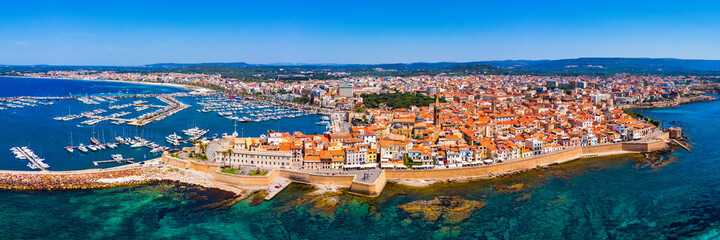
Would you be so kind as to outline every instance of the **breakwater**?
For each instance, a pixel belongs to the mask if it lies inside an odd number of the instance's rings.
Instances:
[[[149,179],[136,178],[121,182],[103,181],[100,179],[110,179],[125,178],[133,176],[142,176],[149,175],[149,173],[156,170],[156,168],[144,167],[138,167],[136,168],[126,168],[118,170],[91,170],[79,171],[59,172],[43,171],[45,172],[27,171],[0,171],[0,189],[19,190],[59,190],[82,189],[88,189],[114,187],[135,183],[142,183],[149,182]]]

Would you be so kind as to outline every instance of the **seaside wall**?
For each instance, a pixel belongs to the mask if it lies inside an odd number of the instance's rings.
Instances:
[[[335,185],[340,186],[349,187],[353,184],[354,175],[328,175],[308,173],[302,172],[298,172],[286,170],[273,170],[273,172],[277,172],[278,176],[286,178],[291,180],[294,182],[310,184],[329,185]]]
[[[214,173],[219,171],[221,165],[219,164],[185,160],[177,158],[164,154],[161,159],[163,163],[179,168],[189,168],[198,171],[208,173]]]
[[[353,184],[354,175],[326,175],[300,172],[278,169],[270,171],[266,176],[248,176],[224,173],[220,172],[220,164],[209,163],[196,161],[184,160],[167,155],[163,155],[162,161],[169,165],[179,168],[188,168],[214,175],[216,181],[241,186],[264,187],[270,186],[276,177],[283,177],[299,183],[327,185],[335,185],[340,186],[349,187]]]
[[[601,154],[630,152],[650,152],[658,150],[666,146],[664,140],[656,140],[645,143],[617,143],[580,147],[556,152],[545,155],[523,159],[517,159],[496,164],[469,168],[453,168],[441,169],[419,170],[385,170],[387,180],[446,180],[487,177],[510,173],[558,163],[562,163],[584,157],[590,157]]]
[[[434,169],[426,170],[386,170],[387,180],[445,180],[494,176],[547,165],[569,161],[579,157],[584,154],[582,148],[575,148],[567,150],[560,151],[536,157],[524,159],[518,159],[495,164],[477,167],[459,168]]]
[[[362,196],[373,197],[379,196],[388,181],[399,180],[460,180],[465,179],[496,176],[553,164],[562,163],[585,157],[591,157],[606,154],[612,154],[650,152],[666,147],[667,132],[656,140],[645,142],[616,143],[574,148],[534,157],[517,159],[495,164],[477,167],[419,170],[383,170],[374,183],[365,183],[354,180],[356,175],[330,175],[318,174],[279,169],[270,171],[266,176],[246,176],[223,173],[219,171],[220,165],[196,161],[182,160],[164,154],[163,162],[179,168],[191,168],[195,170],[209,173],[213,175],[216,181],[240,186],[259,187],[266,187],[271,185],[277,177],[282,177],[298,183],[341,186],[350,187],[350,193]]]
[[[241,175],[231,174],[220,172],[214,172],[213,174],[216,181],[224,183],[232,184],[240,186],[259,187],[267,187],[271,185],[277,175],[276,171],[272,171],[265,176],[247,176]]]

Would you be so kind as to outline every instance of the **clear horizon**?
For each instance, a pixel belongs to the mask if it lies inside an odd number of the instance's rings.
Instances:
[[[589,57],[719,59],[720,53],[720,16],[713,9],[720,9],[720,2],[698,1],[678,3],[673,1],[639,1],[631,3],[620,1],[587,2],[557,1],[552,3],[525,1],[506,3],[491,1],[464,1],[445,3],[423,1],[401,2],[368,1],[359,3],[321,1],[297,2],[222,1],[199,5],[189,1],[147,2],[143,1],[109,2],[77,1],[69,2],[17,1],[3,4],[6,10],[0,19],[0,65],[135,66],[159,63],[198,63],[243,62],[254,64],[290,63],[295,64],[366,64],[432,62],[454,62],[565,59]]]
[[[288,63],[277,62],[275,63],[255,63],[239,61],[227,62],[162,62],[131,65],[102,65],[98,64],[78,65],[35,64],[10,64],[0,63],[0,66],[66,66],[73,67],[71,66],[87,67],[85,66],[94,67],[135,67],[159,64],[222,64],[245,63],[251,65],[282,66],[288,66],[321,65],[371,65],[394,64],[434,63],[440,63],[444,62],[451,63],[479,62],[490,61],[543,61],[545,60],[550,61],[570,59],[595,58],[620,58],[643,59],[667,59],[690,60],[715,61],[720,61],[720,59],[687,59],[667,57],[650,58],[648,57],[576,57],[574,58],[550,59],[516,59],[494,60],[486,60],[464,61],[460,62],[456,61],[419,62],[392,62],[370,63]]]

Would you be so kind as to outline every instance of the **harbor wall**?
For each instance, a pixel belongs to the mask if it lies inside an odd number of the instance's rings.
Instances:
[[[540,156],[537,156],[524,159],[518,159],[495,164],[476,167],[420,170],[385,170],[388,181],[399,180],[456,180],[474,178],[490,177],[554,164],[563,163],[585,157],[592,157],[601,155],[631,153],[651,152],[661,149],[667,145],[662,139],[641,143],[616,143],[581,147],[564,150]]]
[[[286,170],[273,170],[273,172],[277,172],[279,176],[292,180],[294,182],[310,184],[329,185],[335,185],[339,186],[350,187],[353,183],[355,175],[329,175],[308,173],[302,172],[298,172]]]
[[[250,176],[230,174],[220,172],[220,165],[196,161],[184,160],[172,157],[168,155],[163,155],[163,162],[179,168],[188,168],[212,174],[218,182],[250,187],[269,187],[277,177],[282,177],[298,183],[341,186],[350,188],[349,193],[369,197],[378,197],[388,181],[405,180],[459,180],[497,176],[549,165],[562,163],[582,158],[616,154],[650,152],[658,150],[667,146],[664,140],[668,134],[664,134],[657,139],[645,142],[636,142],[616,143],[572,148],[544,155],[512,160],[494,164],[476,167],[420,170],[383,170],[373,184],[355,181],[356,175],[327,175],[280,169],[272,170],[265,176]]]
[[[267,187],[271,185],[277,174],[274,171],[269,173],[265,176],[250,176],[231,174],[220,172],[215,172],[213,173],[215,180],[219,182],[241,186],[256,187]]]
[[[205,162],[193,161],[181,159],[170,156],[164,153],[161,158],[162,162],[171,166],[178,167],[176,168],[192,169],[198,171],[212,174],[219,171],[221,166],[220,164]]]
[[[266,176],[251,176],[231,174],[220,172],[220,164],[209,163],[180,159],[167,155],[163,155],[162,160],[169,165],[180,168],[188,168],[207,173],[212,174],[216,181],[240,186],[263,187],[270,186],[277,176],[289,179],[295,182],[308,184],[331,185],[350,187],[353,183],[354,175],[329,175],[309,173],[279,169],[271,170]]]

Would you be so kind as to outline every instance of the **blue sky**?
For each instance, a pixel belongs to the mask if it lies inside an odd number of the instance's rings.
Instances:
[[[720,59],[720,3],[716,1],[483,1],[176,1],[24,1],[3,1],[0,17],[0,64],[107,65],[137,65],[164,62],[332,63],[372,63],[460,61],[522,59],[554,59],[584,57],[665,57],[699,59]]]

